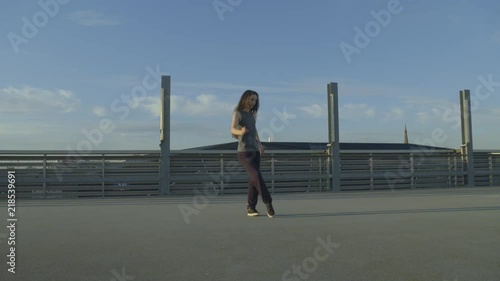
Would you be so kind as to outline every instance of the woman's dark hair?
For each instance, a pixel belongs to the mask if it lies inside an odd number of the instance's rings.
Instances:
[[[235,107],[235,111],[242,111],[245,107],[245,106],[249,101],[249,100],[252,95],[256,95],[257,96],[257,100],[256,103],[253,108],[250,109],[250,111],[255,117],[257,113],[259,108],[259,96],[257,92],[252,90],[246,90],[242,95],[237,106]]]

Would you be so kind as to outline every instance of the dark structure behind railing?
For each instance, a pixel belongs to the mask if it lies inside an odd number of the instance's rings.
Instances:
[[[7,171],[15,171],[16,179],[16,198],[71,198],[127,196],[160,196],[159,184],[160,176],[160,151],[96,151],[86,154],[70,154],[66,151],[0,151],[0,178],[7,180]],[[459,152],[453,150],[428,152],[422,151],[340,151],[340,185],[342,191],[351,190],[407,189],[420,188],[441,188],[466,186],[468,176],[466,158]],[[201,193],[220,194],[247,193],[247,175],[237,160],[235,151],[171,150],[169,193],[173,195],[193,195]],[[319,192],[330,191],[331,171],[331,160],[326,151],[320,150],[280,151],[267,151],[262,159],[261,168],[265,180],[271,192]],[[476,186],[500,186],[500,151],[476,151],[474,155]],[[7,183],[0,187],[0,197],[7,198]]]

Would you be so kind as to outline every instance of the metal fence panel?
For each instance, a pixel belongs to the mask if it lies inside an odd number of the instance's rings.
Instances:
[[[7,179],[7,171],[12,170],[16,172],[16,198],[64,198],[87,197],[133,196],[159,196],[160,151],[97,151],[86,154],[70,154],[64,151],[0,151],[0,177]],[[340,173],[341,190],[361,190],[402,189],[464,186],[467,180],[466,157],[454,151],[441,152],[369,151],[341,151],[340,157],[341,175]],[[171,152],[170,190],[172,194],[195,194],[199,192],[208,192],[216,194],[239,194],[247,192],[247,174],[238,161],[236,151],[204,151],[184,150]],[[268,151],[261,159],[261,171],[271,193],[288,192],[316,192],[329,191],[332,178],[330,166],[332,162],[326,151],[316,150],[312,151]],[[500,151],[481,151],[475,153],[474,160],[476,186],[500,186]],[[4,184],[0,189],[0,197],[7,198],[7,188]]]

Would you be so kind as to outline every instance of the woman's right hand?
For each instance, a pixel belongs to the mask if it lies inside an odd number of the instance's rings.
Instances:
[[[241,134],[242,136],[248,132],[249,131],[245,128],[247,127],[242,127],[241,130]]]

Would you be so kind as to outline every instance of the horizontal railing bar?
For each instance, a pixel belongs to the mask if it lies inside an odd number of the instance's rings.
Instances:
[[[440,150],[434,150],[430,149],[428,150],[422,149],[420,150],[417,149],[413,150],[340,150],[340,154],[352,153],[353,154],[368,154],[372,153],[389,154],[421,154],[419,153],[426,154],[454,154],[457,152],[453,149],[445,150],[438,149]]]
[[[177,153],[178,155],[185,154],[237,154],[237,150],[171,150],[171,156],[175,156]],[[263,157],[271,157],[271,154],[326,154],[326,150],[265,150],[265,155],[264,153]]]
[[[66,151],[68,150],[0,150],[0,154],[56,154],[79,155],[83,155],[106,154],[160,154],[160,150],[94,150],[90,152]]]

